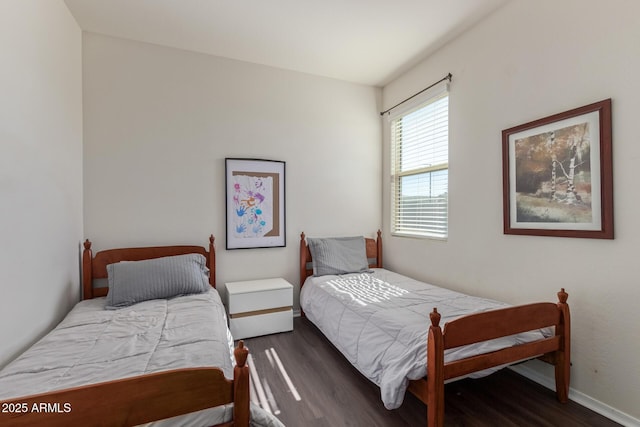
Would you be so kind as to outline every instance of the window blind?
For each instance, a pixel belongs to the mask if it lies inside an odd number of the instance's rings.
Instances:
[[[417,107],[393,119],[390,125],[391,134],[392,204],[392,234],[446,238],[448,234],[448,91],[442,91]]]

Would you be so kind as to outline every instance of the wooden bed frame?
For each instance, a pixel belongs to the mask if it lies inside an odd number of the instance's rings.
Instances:
[[[209,282],[212,287],[216,288],[215,238],[212,234],[209,238],[209,248],[208,252],[203,246],[165,246],[111,249],[97,252],[94,258],[91,248],[92,244],[87,238],[84,243],[84,248],[82,262],[82,277],[83,299],[90,299],[107,295],[108,287],[94,287],[94,280],[101,279],[108,279],[106,265],[123,261],[134,261],[194,253],[203,255],[206,259],[206,266],[210,269]]]
[[[465,316],[447,323],[441,328],[439,324],[441,317],[436,308],[431,312],[427,343],[427,376],[419,380],[410,381],[408,390],[427,405],[427,424],[431,427],[444,425],[444,387],[445,381],[489,368],[532,358],[538,358],[555,366],[556,397],[562,403],[567,403],[570,378],[570,314],[567,302],[568,295],[563,289],[557,294],[559,303],[542,302],[499,309]],[[444,358],[444,350],[547,327],[555,327],[555,336],[483,354],[445,363]],[[382,268],[382,246],[381,231],[378,230],[376,239],[365,238],[370,268]],[[303,232],[300,243],[300,288],[304,285],[306,278],[312,275],[313,271],[310,265],[312,258]]]
[[[6,409],[17,409],[6,413],[0,413],[0,424],[4,426],[26,426],[41,425],[66,427],[72,425],[130,426],[168,418],[234,402],[233,420],[218,426],[223,427],[249,427],[249,369],[246,363],[248,351],[241,340],[234,352],[236,363],[233,380],[226,379],[220,368],[185,368],[149,374],[12,399],[0,402]],[[91,242],[85,240],[83,258],[83,299],[106,295],[107,288],[93,288],[92,283],[94,279],[106,278],[106,265],[112,262],[141,260],[190,253],[199,253],[205,255],[210,272],[210,285],[215,288],[215,259],[214,236],[209,237],[209,250],[198,246],[173,246],[113,249],[98,252],[94,258],[91,251]],[[44,411],[33,411],[44,405]]]

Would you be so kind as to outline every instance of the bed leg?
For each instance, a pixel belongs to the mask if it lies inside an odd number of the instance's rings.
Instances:
[[[564,404],[568,401],[570,378],[570,316],[569,307],[567,303],[568,296],[563,287],[558,294],[559,303],[557,304],[561,314],[560,323],[556,330],[556,335],[561,336],[561,348],[556,352],[555,365],[555,371],[556,391],[557,399]]]
[[[431,325],[429,329],[427,347],[427,379],[428,387],[427,410],[427,423],[429,427],[442,427],[444,424],[444,339],[439,324],[441,316],[435,307],[432,313],[430,313]]]
[[[246,363],[248,355],[248,349],[244,345],[242,339],[234,351],[234,356],[236,360],[236,365],[234,368],[234,405],[233,412],[234,426],[239,427],[249,427],[250,416],[249,373],[249,369]]]

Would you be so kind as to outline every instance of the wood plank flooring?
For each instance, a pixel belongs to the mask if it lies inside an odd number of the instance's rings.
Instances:
[[[408,392],[403,405],[395,410],[386,410],[381,402],[379,388],[364,377],[332,346],[313,324],[305,318],[295,318],[293,332],[246,339],[245,344],[249,347],[254,370],[259,377],[257,386],[252,380],[252,398],[263,402],[287,427],[388,426],[426,426],[426,406]],[[584,426],[595,427],[620,425],[571,401],[567,405],[558,403],[553,392],[507,369],[481,379],[458,381],[445,386],[446,426]],[[281,363],[286,376],[279,367]],[[291,384],[287,384],[287,375]]]

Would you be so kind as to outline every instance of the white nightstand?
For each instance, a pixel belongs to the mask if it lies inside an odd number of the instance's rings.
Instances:
[[[293,315],[292,311],[293,297],[293,286],[282,278],[266,279],[226,283],[226,304],[229,317],[230,329],[234,339],[239,339],[293,330]]]

